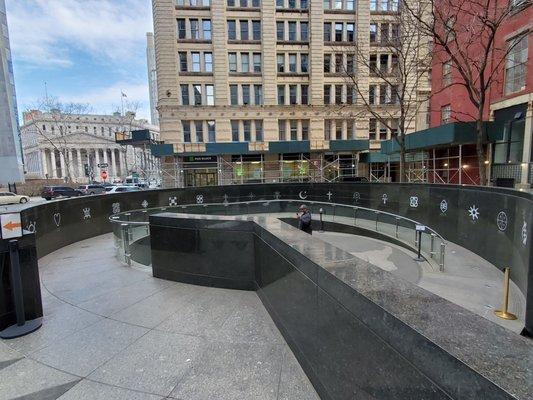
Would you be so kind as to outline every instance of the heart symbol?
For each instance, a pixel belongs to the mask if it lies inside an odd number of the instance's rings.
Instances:
[[[59,213],[55,213],[53,216],[54,221],[57,227],[59,227],[61,223],[61,214]]]

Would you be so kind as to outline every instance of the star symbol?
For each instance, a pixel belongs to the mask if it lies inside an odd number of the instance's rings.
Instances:
[[[472,219],[474,221],[478,219],[479,219],[480,212],[479,214],[479,208],[474,205],[472,205],[469,209],[468,211],[469,215]]]

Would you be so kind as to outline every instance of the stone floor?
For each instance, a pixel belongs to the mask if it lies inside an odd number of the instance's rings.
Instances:
[[[175,283],[153,278],[147,271],[125,267],[115,260],[112,235],[105,235],[66,247],[41,259],[40,264],[45,317],[42,329],[25,337],[9,341],[0,341],[0,399],[59,399],[63,400],[164,399],[201,400],[214,399],[315,400],[318,396],[255,293],[211,288]]]

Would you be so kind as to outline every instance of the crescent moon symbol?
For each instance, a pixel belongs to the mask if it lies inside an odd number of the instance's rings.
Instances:
[[[300,191],[299,194],[300,199],[305,200],[307,197],[307,191]],[[304,194],[305,192],[305,196]]]

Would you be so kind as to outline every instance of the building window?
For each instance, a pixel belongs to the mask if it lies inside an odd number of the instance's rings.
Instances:
[[[207,85],[205,86],[206,90],[206,104],[210,106],[214,106],[214,86],[212,85]]]
[[[182,123],[183,137],[183,141],[186,143],[190,143],[191,141],[191,123],[192,122],[183,120]]]
[[[352,140],[355,139],[355,133],[354,122],[350,120],[349,120],[347,124],[347,138],[348,140]]]
[[[184,19],[179,19],[177,20],[178,34],[178,38],[181,39],[186,39],[186,20]]]
[[[303,41],[308,41],[309,39],[309,34],[308,23],[306,22],[300,22],[300,40]]]
[[[278,73],[283,73],[285,70],[285,54],[282,53],[277,55],[277,69]]]
[[[202,143],[203,141],[203,121],[196,121],[195,124],[196,138],[196,142],[198,143]]]
[[[211,142],[216,142],[216,122],[214,121],[207,121],[208,131],[208,141]]]
[[[278,137],[279,141],[285,141],[286,139],[286,121],[284,120],[279,120],[278,123]]]
[[[352,42],[356,41],[355,40],[355,24],[353,23],[348,23],[346,24],[347,36],[347,41]]]
[[[249,35],[248,20],[241,20],[239,21],[240,25],[240,39],[241,41],[245,41],[249,40]]]
[[[347,88],[347,104],[355,104],[355,89],[354,85],[348,85]]]
[[[335,85],[335,104],[339,105],[343,103],[342,96],[343,89],[343,85]]]
[[[230,104],[233,105],[238,105],[238,85],[230,85]]]
[[[343,40],[343,23],[335,23],[335,41],[338,42],[342,42]]]
[[[228,20],[227,22],[228,36],[228,40],[236,40],[236,21],[234,20]]]
[[[308,54],[300,54],[300,67],[301,73],[308,73]]]
[[[309,141],[309,120],[302,120],[302,136],[301,140],[307,141],[308,139]]]
[[[200,72],[201,70],[200,53],[196,52],[192,52],[194,53],[191,53],[192,61],[192,71],[195,72]]]
[[[381,140],[387,140],[387,127],[382,123],[380,123],[380,127],[379,138]]]
[[[329,120],[325,119],[324,122],[324,140],[328,141],[331,140],[331,128],[332,120]]]
[[[241,72],[246,73],[250,72],[249,71],[249,54],[247,53],[241,53]]]
[[[284,41],[285,39],[285,23],[283,22],[279,22],[279,20],[276,24],[277,28],[277,40],[280,41]]]
[[[331,71],[331,59],[332,55],[330,54],[325,54],[324,57],[324,73],[330,73]]]
[[[329,105],[327,104],[331,104],[331,85],[324,85],[324,104]]]
[[[448,104],[448,105],[443,106],[441,109],[441,122],[442,124],[446,124],[451,122],[451,105]]]
[[[258,142],[262,142],[263,140],[263,121],[261,120],[256,120],[254,121],[255,131],[255,141]]]
[[[375,140],[377,140],[377,131],[376,133],[377,125],[377,120],[374,118],[370,118],[369,123],[369,138]]]
[[[249,120],[245,120],[243,121],[243,125],[244,141],[246,142],[250,142],[251,140],[251,121]]]
[[[180,72],[187,72],[188,70],[188,66],[187,53],[185,52],[179,52],[179,56]]]
[[[232,120],[231,122],[232,140],[234,142],[239,142],[239,121]]]
[[[254,104],[257,105],[261,105],[263,104],[262,85],[254,85]]]
[[[383,23],[381,24],[380,33],[380,41],[382,45],[387,45],[389,42],[389,24],[387,23]]]
[[[278,105],[285,105],[285,85],[278,85]]]
[[[519,37],[508,42],[509,49],[505,69],[505,94],[517,92],[524,90],[526,87],[527,63],[528,59],[528,34],[524,34]]]
[[[336,130],[335,131],[335,136],[336,140],[342,140],[343,132],[343,121],[341,120],[336,120],[335,123]]]
[[[200,38],[199,33],[199,21],[196,19],[190,19],[189,22],[190,22],[191,38],[197,40]]]
[[[379,102],[381,105],[387,104],[387,85],[383,85],[385,84],[381,85],[380,84]]]
[[[326,42],[330,42],[331,40],[332,27],[332,23],[328,22],[329,23],[324,23],[324,41]]]
[[[297,39],[296,31],[297,33],[296,26],[296,22],[292,21],[291,21],[288,23],[289,27],[289,36],[288,40],[291,41],[296,41]]]
[[[228,54],[229,64],[229,72],[237,72],[237,57],[236,53],[230,53]]]
[[[260,41],[261,39],[261,22],[259,21],[252,21],[253,33],[253,40]]]
[[[212,72],[213,70],[213,64],[212,53],[208,52],[204,53],[204,59],[205,71],[208,72]]]
[[[189,86],[186,84],[182,84],[181,86],[180,84],[181,90],[182,105],[190,105],[189,90]]]
[[[341,53],[337,53],[339,54],[335,54],[335,72],[338,73],[342,73],[343,71],[343,54]]]
[[[309,86],[307,85],[301,85],[301,104],[304,105],[308,105],[308,92]]]
[[[255,73],[260,73],[262,70],[262,60],[261,53],[254,53],[253,56],[253,68]]]
[[[250,85],[245,84],[247,85],[242,85],[242,97],[243,105],[250,105]]]
[[[293,141],[297,141],[298,139],[298,120],[290,120],[290,140]]]
[[[289,85],[289,95],[290,105],[296,105],[297,103],[297,85]]]
[[[452,64],[451,60],[447,61],[442,64],[442,77],[443,87],[445,87],[451,85],[452,81]]]
[[[297,55],[295,54],[289,54],[289,72],[294,73],[298,72],[297,71]]]
[[[347,60],[346,69],[348,74],[353,74],[355,71],[355,65],[356,63],[355,58],[355,54],[347,54]]]
[[[204,20],[202,21],[203,31],[203,39],[206,40],[211,40],[211,20]]]
[[[195,84],[194,86],[193,84],[194,96],[194,105],[202,105],[202,92],[201,85]]]

